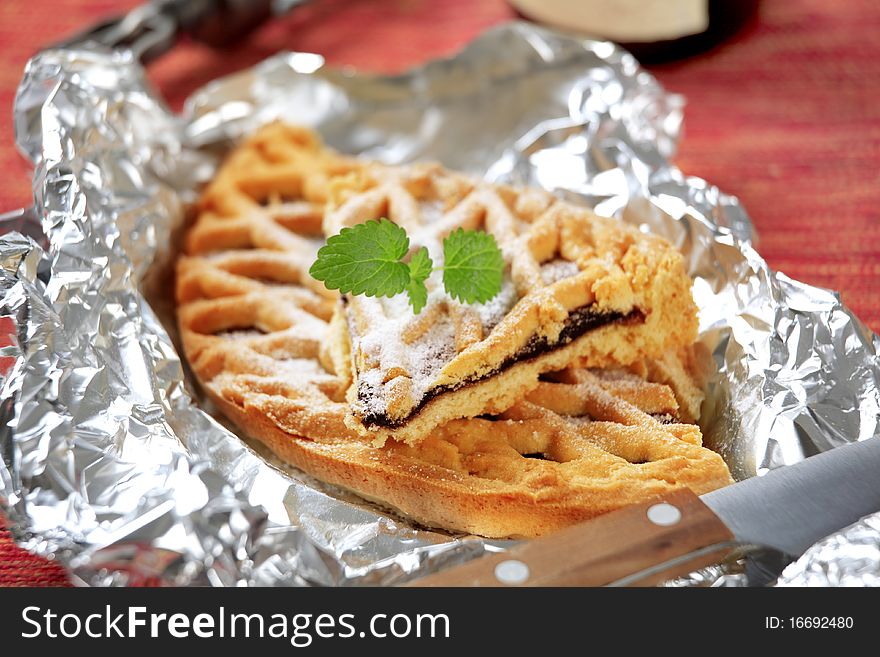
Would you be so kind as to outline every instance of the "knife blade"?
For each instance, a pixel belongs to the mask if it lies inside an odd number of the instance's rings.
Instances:
[[[413,582],[414,586],[488,586],[511,585],[548,586],[592,586],[608,584],[652,584],[719,561],[737,545],[746,544],[770,547],[796,557],[816,541],[872,512],[880,510],[880,436],[839,447],[776,470],[697,497],[688,488],[610,513],[595,519],[516,546],[506,552],[492,554]]]
[[[700,498],[731,531],[736,539],[743,543],[771,547],[793,556],[799,556],[815,542],[873,512],[880,510],[880,436],[843,446],[815,455],[802,461],[706,494]]]

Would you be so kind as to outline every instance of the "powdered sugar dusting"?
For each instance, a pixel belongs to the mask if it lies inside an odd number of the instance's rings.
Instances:
[[[276,361],[281,367],[305,379],[311,380],[327,378],[328,379],[333,378],[319,362],[312,358],[287,358]]]
[[[517,294],[515,286],[509,278],[505,277],[500,292],[492,299],[485,303],[479,304],[475,304],[472,306],[479,316],[483,326],[484,335],[487,335],[499,323],[515,304],[517,300]]]
[[[445,204],[442,199],[435,199],[437,200],[423,201],[420,204],[421,219],[424,224],[429,225],[440,221],[443,217]]]
[[[558,258],[549,261],[541,265],[541,276],[544,283],[548,285],[575,275],[579,273],[578,265],[574,262]]]
[[[379,300],[365,305],[378,313],[371,320],[371,331],[355,339],[356,348],[364,355],[371,368],[359,373],[359,395],[362,412],[366,414],[381,414],[386,411],[387,401],[386,389],[391,383],[383,380],[396,370],[406,374],[411,379],[412,387],[410,393],[415,404],[422,400],[443,368],[455,355],[455,327],[449,316],[441,313],[437,321],[420,336],[408,343],[403,342],[402,336],[411,322],[417,320],[406,302],[406,295],[400,295],[396,298]],[[435,288],[429,294],[429,301],[423,313],[431,311],[433,306],[443,303],[445,294]],[[403,306],[398,302],[401,297],[404,302]]]
[[[414,315],[406,294],[380,299],[359,297],[349,300],[357,309],[357,314],[365,317],[369,331],[359,336],[355,324],[351,325],[353,348],[365,361],[365,369],[358,372],[358,411],[366,416],[387,415],[390,389],[400,383],[393,380],[401,374],[409,378],[408,396],[413,407],[418,406],[435,384],[444,367],[456,357],[456,328],[450,309],[460,304],[446,293],[442,280],[444,230],[440,225],[445,216],[443,200],[430,200],[420,202],[421,226],[408,229],[411,253],[422,246],[427,248],[435,269],[426,282],[428,293],[427,304],[419,315]],[[486,303],[467,305],[478,315],[485,337],[498,325],[518,299],[516,289],[507,271],[499,294]],[[413,330],[420,322],[427,323],[423,331]]]
[[[442,281],[442,271],[435,270],[427,281],[428,293],[427,304],[419,315],[414,315],[405,293],[389,298],[355,298],[350,303],[357,304],[359,313],[366,315],[369,332],[359,336],[352,325],[353,346],[365,359],[368,368],[358,373],[359,411],[366,415],[384,414],[387,409],[387,393],[393,377],[389,375],[396,370],[410,378],[411,388],[409,392],[413,405],[418,405],[434,385],[442,370],[457,354],[455,343],[455,324],[447,309],[459,303],[446,293]],[[516,289],[510,278],[505,278],[500,293],[487,303],[467,306],[475,310],[483,327],[483,333],[486,337],[517,301]],[[409,342],[404,342],[404,336],[412,333],[419,321],[429,322],[424,331]]]

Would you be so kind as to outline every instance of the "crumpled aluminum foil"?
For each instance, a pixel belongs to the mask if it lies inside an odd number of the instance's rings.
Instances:
[[[261,124],[278,118],[315,127],[337,149],[395,163],[427,158],[495,180],[535,184],[666,236],[686,253],[700,310],[701,338],[712,350],[719,369],[703,413],[706,443],[722,452],[737,479],[757,475],[843,443],[880,434],[879,341],[831,292],[807,286],[770,271],[751,245],[752,225],[738,201],[700,179],[687,177],[669,163],[680,132],[684,101],[666,91],[627,54],[608,43],[576,39],[517,22],[489,31],[457,56],[395,77],[375,77],[324,68],[320,55],[284,53],[194,93],[180,117],[166,109],[130,53],[86,49],[45,51],[30,61],[15,101],[18,146],[35,164],[35,211],[45,235],[40,244],[15,232],[0,237],[0,328],[9,333],[3,355],[0,497],[18,541],[29,550],[61,560],[80,583],[95,585],[141,583],[234,585],[395,584],[506,545],[416,528],[351,496],[272,465],[223,427],[187,391],[183,369],[169,334],[167,266],[185,209],[229,145]],[[847,540],[835,549],[835,559],[851,558]]]
[[[786,568],[776,583],[780,587],[823,586],[880,586],[880,514],[874,514],[816,543],[799,559]],[[845,559],[841,557],[842,553],[846,555]]]

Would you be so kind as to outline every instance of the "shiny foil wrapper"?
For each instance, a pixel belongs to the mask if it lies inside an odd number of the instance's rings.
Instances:
[[[852,525],[820,541],[810,548],[802,557],[785,569],[776,584],[782,587],[821,586],[880,586],[880,512],[867,517]]]
[[[630,55],[606,42],[577,39],[514,22],[490,31],[455,56],[395,77],[376,77],[325,68],[320,55],[287,52],[195,92],[179,117],[169,111],[148,83],[132,53],[83,48],[43,51],[29,63],[14,106],[18,146],[35,164],[34,200],[41,231],[20,212],[7,220],[32,238],[13,231],[0,237],[3,355],[0,497],[21,546],[63,562],[78,583],[99,585],[149,582],[180,585],[324,585],[395,584],[506,547],[507,543],[426,530],[272,462],[231,433],[192,393],[175,347],[167,270],[186,209],[236,139],[277,118],[314,127],[338,150],[392,163],[429,159],[496,181],[536,185],[669,238],[685,253],[700,310],[701,337],[718,364],[702,420],[706,443],[724,455],[736,479],[755,476],[845,443],[877,435],[880,410],[878,339],[832,294],[772,272],[751,245],[752,225],[736,199],[670,165],[683,119],[683,98],[666,92]],[[849,532],[818,549],[823,564],[851,561],[865,532]],[[836,583],[826,566],[798,566],[816,582]],[[710,585],[732,575],[707,570],[691,583]],[[864,578],[878,577],[877,558]]]

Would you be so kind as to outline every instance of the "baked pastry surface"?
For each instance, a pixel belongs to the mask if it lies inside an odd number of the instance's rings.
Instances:
[[[429,526],[492,537],[534,536],[685,485],[700,494],[731,482],[722,458],[702,446],[699,428],[684,421],[695,419],[702,397],[694,353],[687,347],[664,351],[657,359],[631,357],[626,368],[561,368],[522,388],[514,400],[486,416],[447,421],[414,444],[392,440],[377,448],[373,435],[352,428],[347,397],[352,389],[351,318],[341,310],[339,298],[307,274],[320,243],[325,203],[340,208],[353,179],[362,177],[365,165],[325,150],[310,132],[273,124],[243,143],[228,159],[203,196],[199,216],[185,239],[186,254],[178,260],[176,291],[179,323],[185,356],[208,396],[244,433],[265,443],[278,457],[312,475],[394,509]]]
[[[589,367],[627,365],[695,342],[697,330],[696,308],[681,255],[667,241],[561,201],[544,192],[479,183],[430,163],[398,168],[369,165],[333,180],[324,226],[325,235],[337,234],[344,227],[384,217],[406,228],[412,250],[426,246],[437,269],[427,281],[428,301],[422,313],[414,315],[402,294],[392,299],[349,295],[344,296],[352,352],[354,385],[349,392],[350,426],[380,444],[389,438],[416,444],[437,427],[453,419],[501,412],[538,383],[539,375],[577,363]],[[448,296],[442,283],[443,239],[457,228],[484,230],[494,236],[508,266],[500,295],[485,304],[463,304]]]

